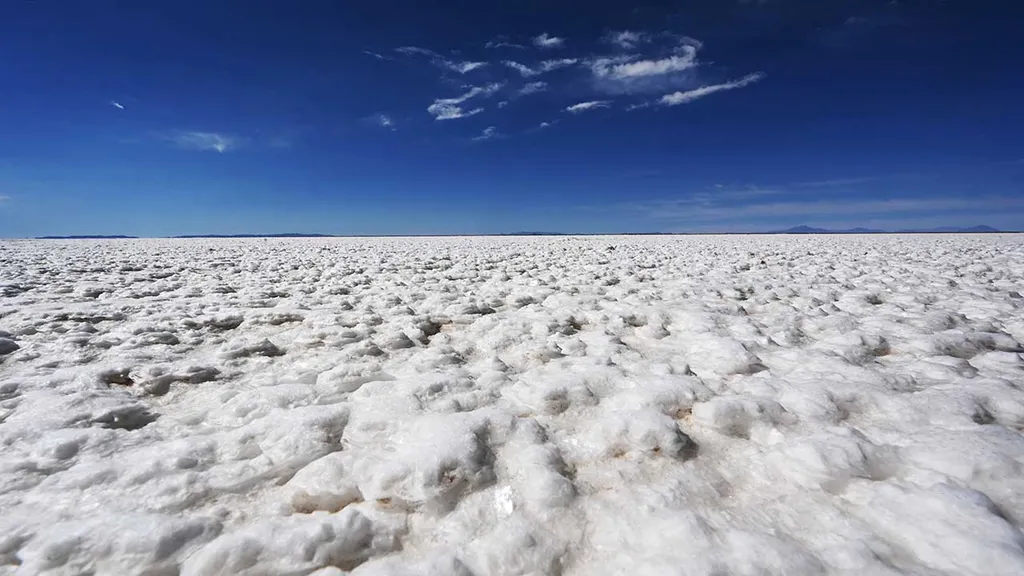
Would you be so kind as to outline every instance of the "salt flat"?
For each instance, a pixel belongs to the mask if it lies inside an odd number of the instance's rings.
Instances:
[[[14,241],[0,243],[0,574],[219,575],[235,574],[486,575],[1024,574],[1024,361],[1024,235],[599,237],[238,240]]]

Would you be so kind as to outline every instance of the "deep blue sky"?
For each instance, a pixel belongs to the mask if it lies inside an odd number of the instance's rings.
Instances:
[[[655,2],[251,0],[6,0],[0,3],[0,236],[115,233],[148,235],[303,231],[341,234],[769,230],[798,225],[899,228],[959,224],[1024,229],[1024,7],[1008,0],[723,0]]]

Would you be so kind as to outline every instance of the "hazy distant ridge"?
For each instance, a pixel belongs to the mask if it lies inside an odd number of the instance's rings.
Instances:
[[[835,230],[802,225],[787,229],[760,233],[775,234],[867,234],[908,233],[992,233],[1007,232],[985,225],[980,225],[969,227],[940,227],[925,229],[909,229],[890,231],[858,227],[856,228]],[[207,234],[170,236],[170,238],[185,239],[195,239],[208,238],[212,239],[277,238],[324,238],[354,236],[404,236],[399,234],[385,235],[345,235],[293,233],[280,233],[276,234]],[[586,234],[555,232],[538,232],[525,232],[482,234],[471,234],[467,236],[568,236],[577,235],[584,236],[631,235],[671,235],[688,233],[654,232],[634,232],[595,234]],[[66,236],[41,236],[34,239],[134,239],[138,236],[116,235],[70,235]],[[413,236],[449,236],[440,234],[412,235]],[[716,234],[716,232],[702,232],[701,234]],[[722,232],[717,234],[737,234],[728,232]],[[450,234],[454,236],[463,236],[466,234]],[[751,232],[742,234],[758,234],[758,232]]]
[[[879,229],[860,228],[844,229],[837,230],[811,227],[804,225],[799,226],[780,231],[772,232],[778,234],[867,234],[890,233],[997,233],[1002,231],[995,228],[984,225],[980,225],[969,227],[953,227],[949,226],[923,229],[903,229],[892,232]]]

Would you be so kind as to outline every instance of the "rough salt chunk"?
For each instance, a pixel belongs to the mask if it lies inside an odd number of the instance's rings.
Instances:
[[[320,373],[316,377],[316,390],[323,394],[348,393],[354,392],[367,383],[376,381],[391,380],[392,376],[381,371],[381,363],[372,362],[355,362],[345,363]]]
[[[300,470],[282,488],[286,502],[297,512],[308,513],[319,510],[334,512],[338,511],[352,503],[362,501],[362,495],[348,472],[351,467],[349,455],[343,452],[335,452],[316,460]]]
[[[410,337],[403,332],[399,332],[386,337],[383,341],[383,348],[390,350],[398,350],[412,348],[416,346],[416,345]]]
[[[694,422],[711,428],[725,435],[743,438],[749,438],[754,425],[770,425],[791,423],[793,418],[783,407],[773,400],[739,397],[726,397],[718,396],[706,402],[695,404],[692,410]]]
[[[979,492],[946,484],[938,484],[926,489],[900,484],[857,481],[849,485],[841,496],[853,507],[852,512],[910,559],[931,570],[954,574],[1013,576],[1024,574],[1024,539],[1019,530],[1005,520],[991,500]]]
[[[969,360],[970,365],[978,369],[986,369],[998,372],[1005,372],[1016,373],[1019,375],[1024,375],[1024,359],[1018,352],[996,351],[991,351],[979,354]]]
[[[373,552],[386,552],[394,545],[386,539],[375,538],[374,524],[363,514],[353,509],[346,509],[336,514],[307,516],[302,515],[256,523],[223,535],[201,548],[184,562],[181,569],[181,576],[226,576],[238,574],[283,574],[308,573],[320,568],[333,567],[348,571],[363,563]]]
[[[133,345],[140,347],[158,345],[176,345],[180,343],[179,338],[173,333],[165,331],[155,331],[151,332],[146,332],[135,337],[132,341]]]
[[[848,332],[843,334],[824,339],[818,342],[815,347],[830,351],[855,364],[862,364],[872,361],[876,358],[890,353],[890,345],[886,339],[876,334],[867,334],[856,332]]]
[[[224,331],[231,330],[239,327],[244,322],[244,317],[240,314],[222,314],[220,315],[216,315],[204,320],[203,324],[212,329]]]
[[[825,424],[836,424],[848,417],[848,412],[839,406],[833,396],[828,391],[809,383],[805,385],[796,385],[781,392],[778,396],[778,401],[783,408],[803,421],[818,422]]]
[[[825,566],[816,556],[793,541],[789,541],[767,534],[746,531],[734,530],[728,532],[723,539],[722,548],[717,556],[721,558],[726,566],[725,573],[741,576],[758,576],[766,574],[797,574],[810,576],[826,574]]]
[[[626,457],[664,457],[682,460],[688,460],[696,456],[698,451],[696,443],[680,429],[676,421],[671,417],[652,409],[640,409],[638,410],[618,410],[610,411],[600,417],[585,434],[582,446],[585,453],[591,458]]]
[[[547,533],[534,523],[520,517],[514,517],[501,524],[500,528],[478,536],[466,549],[466,562],[479,574],[558,574],[561,570],[560,560],[565,553],[565,548],[554,534]]]
[[[432,550],[426,552],[421,558],[386,557],[374,560],[361,565],[352,572],[353,576],[476,576],[455,554]]]
[[[692,377],[667,374],[656,378],[638,378],[622,383],[626,389],[609,400],[619,407],[625,409],[653,408],[671,417],[680,417],[689,412],[696,401],[709,399],[712,395],[711,391],[696,378]]]
[[[285,355],[284,351],[267,339],[256,342],[240,341],[231,342],[222,347],[219,353],[222,358],[229,359],[235,359],[256,356],[274,357]]]
[[[764,368],[759,358],[748,350],[739,342],[732,339],[705,334],[687,341],[687,359],[692,369],[700,377],[719,376],[725,376],[735,374],[751,374],[759,371]]]
[[[559,508],[568,505],[576,496],[575,485],[566,477],[567,467],[558,449],[548,441],[542,428],[533,419],[521,419],[516,421],[516,430],[513,440],[506,444],[501,452],[504,471],[503,476],[509,480],[522,500],[536,511],[544,512],[552,508]]]
[[[28,574],[50,573],[73,574],[97,573],[109,574],[172,573],[190,547],[213,539],[221,530],[221,524],[214,519],[199,517],[182,518],[167,516],[137,514],[129,515],[106,514],[101,517],[90,520],[59,523],[42,529],[16,553],[20,563],[19,571]]]
[[[486,419],[470,414],[429,414],[402,422],[381,447],[360,449],[358,438],[353,438],[351,444],[360,457],[354,461],[353,476],[366,500],[411,507],[424,507],[427,511],[440,512],[450,510],[465,493],[489,484],[494,480],[493,462],[494,456],[486,440],[488,425]]]
[[[558,383],[528,383],[520,382],[508,388],[504,394],[519,405],[524,413],[558,414],[567,410],[572,405],[567,385]]]
[[[833,428],[808,438],[784,443],[776,448],[767,459],[779,475],[795,485],[804,488],[820,487],[831,492],[838,492],[853,478],[879,479],[891,474],[886,452],[873,444],[860,434],[848,428]]]

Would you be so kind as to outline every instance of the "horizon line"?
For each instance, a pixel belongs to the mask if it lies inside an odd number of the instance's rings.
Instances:
[[[531,232],[525,231],[502,233],[435,233],[353,234],[291,233],[192,234],[143,236],[115,234],[83,234],[28,236],[24,237],[3,237],[2,240],[60,240],[93,239],[97,240],[140,239],[247,239],[270,238],[284,239],[319,238],[406,238],[429,237],[457,237],[560,236],[566,237],[587,236],[703,236],[726,235],[874,235],[897,234],[962,234],[966,233],[983,234],[1009,234],[1024,233],[1024,230],[1003,230],[985,226],[964,227],[966,228],[940,227],[929,229],[882,230],[864,229],[833,230],[796,227],[784,230],[755,231],[647,232]]]

